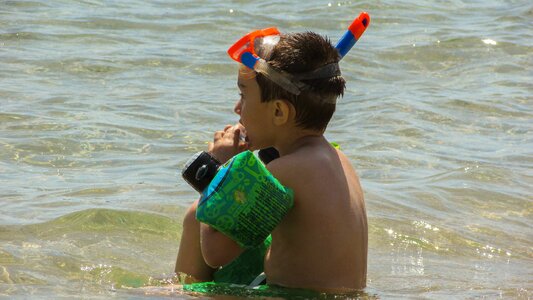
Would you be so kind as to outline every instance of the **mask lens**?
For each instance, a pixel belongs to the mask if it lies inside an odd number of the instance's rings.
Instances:
[[[279,31],[273,27],[269,28],[252,32],[244,36],[228,49],[228,53],[232,59],[238,62],[241,62],[241,55],[246,52],[249,52],[255,56],[256,56],[256,49],[259,49],[260,44],[271,45],[268,47],[273,47],[279,40]]]
[[[260,37],[255,39],[254,42],[254,48],[255,54],[259,53],[263,54],[261,56],[265,59],[269,56],[272,50],[280,40],[280,36],[278,35],[270,35],[268,36]]]

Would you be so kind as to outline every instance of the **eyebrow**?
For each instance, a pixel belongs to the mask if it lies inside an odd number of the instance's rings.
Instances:
[[[245,84],[240,81],[238,81],[238,83],[237,83],[239,88],[244,89],[247,87]]]

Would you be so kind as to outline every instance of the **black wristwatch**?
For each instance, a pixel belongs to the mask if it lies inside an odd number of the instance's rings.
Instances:
[[[200,193],[202,193],[212,180],[216,174],[221,164],[218,160],[207,152],[203,151],[197,153],[190,158],[185,165],[182,174],[183,178],[194,188]]]

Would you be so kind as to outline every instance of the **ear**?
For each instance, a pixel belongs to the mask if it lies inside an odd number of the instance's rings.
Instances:
[[[272,100],[273,120],[273,124],[277,126],[280,126],[285,124],[289,122],[291,110],[291,104],[288,102],[284,100],[274,100],[273,102]]]

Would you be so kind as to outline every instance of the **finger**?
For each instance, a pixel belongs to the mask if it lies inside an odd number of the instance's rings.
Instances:
[[[215,141],[220,139],[223,138],[224,134],[224,132],[222,131],[216,131],[214,135],[214,139]]]
[[[246,128],[240,123],[238,123],[235,127],[235,128],[240,130],[240,132],[239,136],[241,136],[241,134],[244,138],[246,135]]]
[[[240,139],[240,129],[235,129],[235,130],[233,134],[233,144],[235,145],[239,145]]]

